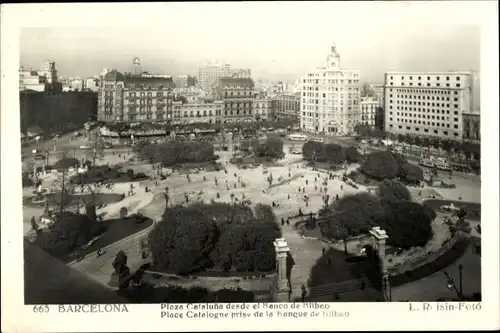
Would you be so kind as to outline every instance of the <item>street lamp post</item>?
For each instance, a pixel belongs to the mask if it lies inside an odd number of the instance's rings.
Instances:
[[[447,285],[449,289],[453,289],[461,300],[464,300],[463,289],[463,281],[462,276],[463,266],[461,263],[458,267],[459,271],[459,289],[457,289],[454,279],[451,277],[449,275],[446,271],[443,272],[445,275],[447,279]]]

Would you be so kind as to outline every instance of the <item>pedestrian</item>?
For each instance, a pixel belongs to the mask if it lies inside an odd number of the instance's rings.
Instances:
[[[322,251],[322,255],[325,255],[326,250],[323,246]]]
[[[330,265],[331,261],[329,257],[327,259],[327,264]]]
[[[306,185],[308,185],[308,180],[306,180]]]
[[[285,224],[283,217],[281,220],[281,225],[284,226],[284,222]]]
[[[342,186],[341,184],[340,189],[343,190],[343,185]]]
[[[288,194],[288,199],[290,199],[290,194]]]
[[[100,247],[97,251],[97,257],[100,257],[102,254],[101,249]]]
[[[287,217],[286,223],[288,227],[290,225],[290,221]]]
[[[340,195],[336,194],[336,201],[339,201],[339,196]]]
[[[307,297],[307,292],[306,288],[304,284],[302,284],[301,287],[301,299],[303,303],[305,300],[306,295]]]

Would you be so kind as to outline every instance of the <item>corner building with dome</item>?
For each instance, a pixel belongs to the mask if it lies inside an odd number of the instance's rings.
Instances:
[[[174,123],[176,114],[173,109],[173,90],[175,87],[172,77],[145,75],[125,75],[115,70],[111,70],[102,76],[102,81],[98,91],[98,120],[106,122],[149,122],[160,121],[170,123]]]
[[[340,135],[353,133],[356,125],[361,122],[360,103],[360,71],[343,69],[340,66],[340,56],[336,48],[335,44],[333,44],[327,57],[325,66],[313,71],[306,73],[301,82],[300,121],[300,126],[303,131],[331,135]]]

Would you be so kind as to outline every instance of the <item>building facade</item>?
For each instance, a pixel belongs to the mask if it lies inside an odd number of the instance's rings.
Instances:
[[[341,69],[340,64],[340,56],[337,51],[335,45],[333,45],[327,58],[327,66],[308,73],[302,78],[301,91],[300,122],[300,127],[305,131],[317,133],[324,133],[328,135],[333,135],[353,133],[355,127],[360,121],[359,100],[360,102],[360,76],[359,71]]]
[[[219,79],[219,82],[216,93],[217,100],[222,100],[223,104],[223,108],[222,112],[223,122],[248,122],[253,121],[254,117],[253,115],[254,91],[254,81],[250,78],[242,78],[224,77]]]
[[[462,139],[467,142],[478,143],[480,142],[480,111],[474,111],[472,112],[467,112],[463,113],[462,121],[463,125],[463,135]]]
[[[258,121],[261,120],[269,120],[272,112],[272,99],[266,96],[261,96],[266,94],[261,94],[257,96],[253,102],[253,111],[254,119]]]
[[[218,80],[222,77],[230,77],[232,74],[232,70],[229,64],[215,64],[213,65],[206,65],[198,69],[197,78],[198,82],[198,86],[206,91],[210,91],[218,85]]]
[[[380,101],[373,97],[363,97],[360,102],[361,118],[361,124],[369,126],[373,128],[383,129],[383,124],[381,124],[382,119],[383,115],[381,114],[383,109],[380,104]]]
[[[272,115],[275,120],[282,120],[287,119],[299,121],[300,115],[300,92],[295,94],[280,94],[273,98],[272,109]]]
[[[221,101],[205,100],[203,101],[199,101],[195,103],[190,103],[174,102],[174,124],[188,124],[199,123],[218,124],[222,123],[222,108],[223,102]]]
[[[48,84],[46,77],[39,75],[37,71],[29,70],[25,70],[21,67],[19,71],[19,87],[20,91],[29,90],[38,91],[36,92],[41,92],[45,91]]]
[[[468,72],[432,72],[426,73],[390,72],[385,74],[385,130],[394,133],[443,138],[455,140],[462,140],[464,127],[462,119],[462,114],[471,112],[473,104],[473,92],[472,75]]]
[[[171,77],[156,77],[149,75],[145,77],[138,75],[125,76],[114,69],[103,76],[102,85],[98,90],[98,120],[108,122],[145,122],[160,121],[173,122],[173,90],[175,86]]]

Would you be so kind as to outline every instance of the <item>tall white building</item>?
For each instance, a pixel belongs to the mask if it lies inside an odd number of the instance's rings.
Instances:
[[[47,83],[51,84],[55,84],[57,81],[57,71],[55,65],[55,61],[49,60],[42,63],[41,70],[39,71],[39,75],[44,76],[47,78]]]
[[[389,72],[385,74],[385,130],[396,133],[443,138],[457,140],[463,140],[463,128],[462,117],[464,113],[470,113],[473,109],[473,73],[453,71],[454,72]]]
[[[332,45],[330,52],[327,58],[327,66],[308,73],[302,79],[301,86],[300,122],[300,126],[303,130],[311,132],[322,132],[328,135],[348,134],[354,132],[355,125],[360,122],[360,112],[359,108],[360,94],[360,75],[359,71],[343,69],[340,66],[340,56],[337,51],[335,45]]]
[[[233,72],[229,64],[208,64],[198,69],[198,74],[197,78],[199,87],[207,91],[211,90],[218,84],[218,80],[222,77],[230,77]]]

